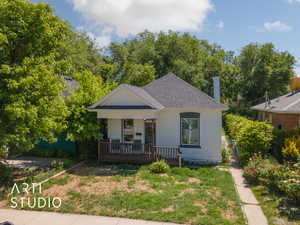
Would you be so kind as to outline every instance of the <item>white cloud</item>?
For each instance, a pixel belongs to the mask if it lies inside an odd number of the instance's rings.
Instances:
[[[300,0],[287,0],[290,4],[295,3],[300,3]]]
[[[224,27],[224,22],[223,21],[219,21],[218,25],[217,23],[217,28],[219,29],[223,29]]]
[[[199,31],[203,27],[203,23],[207,15],[213,8],[211,0],[129,0],[68,0],[72,2],[74,10],[79,12],[91,23],[102,29],[109,30],[109,34],[104,35],[108,37],[113,32],[122,37],[126,37],[132,34],[136,34],[145,30],[145,29],[154,32],[173,30],[180,31]]]
[[[266,22],[264,23],[264,27],[267,31],[271,31],[284,32],[291,31],[292,29],[292,27],[286,24],[281,22],[282,21],[276,21],[274,22]]]
[[[101,48],[109,46],[110,42],[111,44],[111,39],[110,35],[105,33],[106,32],[101,32],[103,33],[99,36],[94,35],[92,32],[87,32],[87,34],[90,38],[94,40],[98,48],[99,47]]]

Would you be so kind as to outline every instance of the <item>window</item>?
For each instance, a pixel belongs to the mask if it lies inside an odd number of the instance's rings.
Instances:
[[[126,119],[124,120],[123,121],[123,126],[122,124],[123,134],[123,141],[126,143],[133,143],[134,135],[134,123],[133,119]]]
[[[194,147],[192,146],[199,147],[200,143],[200,114],[198,113],[181,113],[180,116],[181,120],[180,124],[181,128],[181,145],[189,147]]]

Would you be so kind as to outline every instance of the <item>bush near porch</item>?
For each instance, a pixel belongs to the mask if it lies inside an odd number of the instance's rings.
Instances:
[[[226,125],[226,129],[228,134],[231,139],[235,139],[237,142],[237,146],[239,150],[238,155],[239,161],[242,165],[246,165],[250,158],[256,153],[260,153],[266,155],[271,147],[273,136],[273,128],[271,125],[264,122],[253,121],[248,119],[241,116],[231,114],[227,114],[225,117]]]
[[[245,224],[238,197],[235,191],[234,185],[230,174],[225,171],[221,171],[214,167],[203,167],[198,169],[180,168],[176,167],[168,169],[166,173],[155,173],[151,172],[149,166],[106,165],[98,166],[95,164],[91,163],[50,181],[43,186],[43,196],[54,196],[62,198],[62,207],[58,209],[50,208],[46,208],[41,210],[98,215],[113,216],[180,223],[209,225],[226,224]]]

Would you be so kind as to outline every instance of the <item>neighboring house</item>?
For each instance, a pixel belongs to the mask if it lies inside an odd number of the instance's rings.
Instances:
[[[97,118],[102,119],[107,119],[107,131],[108,143],[103,142],[99,143],[99,148],[105,148],[105,152],[120,154],[123,153],[132,154],[131,158],[138,154],[150,154],[147,146],[157,146],[157,154],[165,155],[172,154],[172,149],[180,149],[181,157],[185,160],[212,163],[216,163],[221,161],[221,139],[222,111],[227,110],[227,106],[219,103],[214,99],[173,74],[169,74],[143,87],[138,87],[126,84],[122,84],[101,100],[90,107],[90,111],[97,112]]]
[[[299,127],[300,123],[300,91],[297,91],[281,96],[270,101],[265,102],[250,108],[258,111],[258,119],[261,121],[266,121],[273,125],[277,129],[291,130],[297,127]]]

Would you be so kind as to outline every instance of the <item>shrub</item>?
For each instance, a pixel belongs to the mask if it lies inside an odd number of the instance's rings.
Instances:
[[[237,146],[239,150],[238,155],[241,165],[246,165],[250,158],[256,153],[260,153],[264,155],[268,152],[271,146],[272,141],[273,137],[273,128],[271,125],[264,122],[253,121],[237,115],[228,114],[226,117],[226,126],[230,137],[237,141]]]
[[[51,160],[50,167],[55,169],[58,170],[63,170],[64,168],[64,162],[59,160],[53,160],[52,162]]]
[[[8,166],[1,162],[0,163],[0,186],[2,185],[6,185],[10,183],[12,181],[13,177],[13,172],[12,168],[8,167]]]
[[[297,137],[293,137],[285,139],[285,143],[283,148],[282,149],[282,154],[285,159],[291,161],[297,161],[300,157],[300,149],[299,151],[300,145],[300,138],[298,135]]]
[[[231,155],[232,153],[230,148],[223,148],[222,151],[222,162],[225,163],[229,163],[230,161]]]
[[[259,168],[263,160],[262,156],[259,154],[254,154],[254,156],[250,158],[248,163],[244,168],[244,177],[251,183],[258,183],[259,173]]]
[[[268,159],[263,159],[261,155],[256,155],[250,159],[248,164],[244,168],[244,176],[248,182],[256,184],[261,184],[267,186],[271,190],[276,191],[280,191],[284,195],[290,200],[296,202],[300,203],[300,163],[288,165],[282,165],[275,163]]]
[[[281,163],[283,163],[282,149],[284,145],[285,140],[288,136],[288,134],[285,130],[281,130],[275,129],[273,130],[273,134],[272,149],[271,154]]]
[[[153,163],[149,166],[149,170],[153,173],[165,173],[169,171],[170,169],[169,165],[163,160],[161,160]]]

